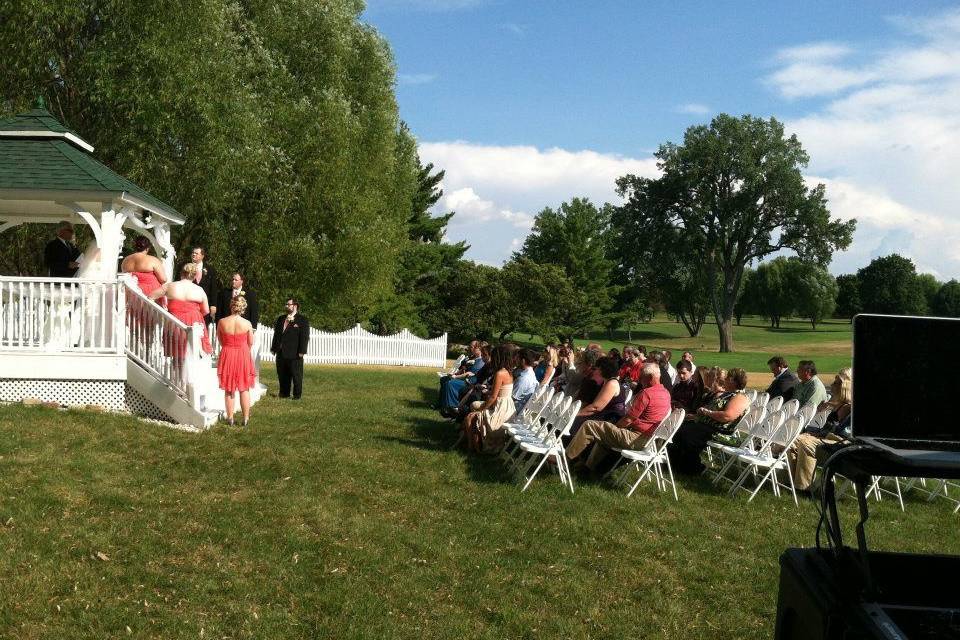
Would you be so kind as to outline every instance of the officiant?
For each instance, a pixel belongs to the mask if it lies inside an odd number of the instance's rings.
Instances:
[[[238,272],[232,274],[230,287],[220,290],[216,302],[216,321],[231,315],[230,304],[232,298],[241,296],[245,298],[247,305],[246,310],[240,315],[251,323],[256,331],[259,318],[259,308],[256,294],[246,287],[243,276]]]
[[[74,227],[69,221],[63,221],[58,225],[57,237],[47,243],[44,253],[44,261],[50,277],[69,278],[75,276],[79,265],[78,260],[81,254],[73,242],[74,238]]]

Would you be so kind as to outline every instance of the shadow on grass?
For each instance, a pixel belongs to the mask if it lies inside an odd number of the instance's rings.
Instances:
[[[408,420],[413,437],[377,436],[379,441],[395,443],[427,451],[445,452],[452,456],[458,456],[462,458],[467,467],[471,480],[484,483],[510,484],[512,481],[503,466],[495,456],[469,453],[459,446],[455,446],[460,436],[460,423],[453,423],[442,420],[416,418]]]

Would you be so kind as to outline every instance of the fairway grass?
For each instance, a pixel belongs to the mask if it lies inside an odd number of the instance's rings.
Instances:
[[[719,340],[716,325],[708,323],[703,326],[700,336],[691,338],[682,323],[658,315],[653,321],[635,326],[631,332],[619,331],[614,334],[615,340],[609,340],[606,332],[597,332],[589,339],[579,339],[575,341],[579,347],[594,342],[599,343],[604,349],[621,348],[626,343],[641,344],[650,349],[671,349],[674,364],[685,350],[693,351],[697,365],[718,366],[726,368],[740,367],[751,373],[768,372],[767,361],[772,355],[784,355],[793,368],[800,359],[813,359],[821,372],[833,374],[841,368],[850,365],[852,356],[852,326],[848,320],[831,320],[820,323],[815,331],[808,322],[797,320],[782,320],[780,328],[772,328],[761,317],[744,317],[740,326],[734,326],[735,353],[718,353]],[[523,343],[542,344],[538,336],[516,333],[511,338]]]
[[[589,638],[770,638],[773,632],[780,554],[785,547],[812,545],[817,516],[813,503],[794,504],[763,491],[752,503],[728,497],[701,479],[679,479],[680,502],[647,485],[630,498],[602,483],[579,480],[573,496],[548,474],[523,494],[497,461],[451,450],[455,430],[428,408],[435,398],[436,374],[421,370],[369,370],[347,367],[307,367],[303,401],[268,398],[256,405],[250,430],[219,426],[204,434],[188,434],[124,416],[13,405],[0,408],[0,637],[7,638]],[[904,514],[889,500],[872,505],[868,534],[872,548],[919,552],[960,553],[957,519],[946,505],[910,497]],[[842,504],[846,525],[853,524],[854,503]]]

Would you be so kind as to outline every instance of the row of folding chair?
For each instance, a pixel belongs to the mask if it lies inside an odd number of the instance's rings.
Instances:
[[[522,480],[523,484],[521,491],[525,491],[548,462],[552,459],[562,482],[573,492],[574,488],[564,449],[563,439],[569,432],[582,403],[562,393],[555,393],[552,388],[542,388],[528,403],[523,412],[503,426],[509,438],[501,453],[501,457],[510,470]]]

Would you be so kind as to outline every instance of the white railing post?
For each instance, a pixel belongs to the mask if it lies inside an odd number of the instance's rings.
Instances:
[[[201,379],[200,365],[201,339],[203,332],[203,324],[195,323],[187,328],[187,338],[186,351],[183,363],[183,371],[190,405],[194,408],[200,410],[202,400],[200,391]]]

